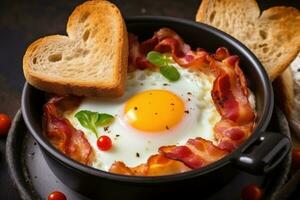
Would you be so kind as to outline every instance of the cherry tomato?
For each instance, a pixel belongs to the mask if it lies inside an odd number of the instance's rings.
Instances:
[[[245,200],[260,200],[262,197],[262,191],[258,186],[254,184],[250,184],[243,188],[241,195],[242,199]]]
[[[97,141],[97,145],[100,150],[105,151],[109,150],[112,146],[112,142],[110,138],[108,136],[102,135],[104,136],[100,136]]]
[[[49,193],[48,200],[67,200],[66,196],[61,192],[57,191],[52,192],[50,195]]]
[[[300,169],[300,148],[293,148],[292,153],[292,167],[295,169]]]
[[[9,116],[5,114],[0,113],[0,135],[5,135],[7,134],[9,129],[11,125],[11,120]]]

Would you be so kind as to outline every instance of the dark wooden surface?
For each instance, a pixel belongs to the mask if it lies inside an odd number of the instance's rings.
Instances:
[[[12,118],[20,106],[20,100],[24,79],[22,71],[22,57],[27,46],[37,38],[50,34],[65,33],[65,26],[69,15],[76,5],[80,4],[83,0],[1,0],[0,3],[0,111],[9,114]],[[162,15],[179,17],[193,20],[200,1],[196,0],[115,0],[114,2],[121,10],[124,16],[143,15]],[[7,199],[14,200],[19,199],[17,192],[12,183],[8,175],[7,166],[5,160],[5,138],[0,138],[0,199]],[[263,9],[275,5],[287,5],[300,7],[299,0],[291,0],[287,1],[281,0],[262,0],[258,2]],[[295,194],[297,200],[300,194]]]

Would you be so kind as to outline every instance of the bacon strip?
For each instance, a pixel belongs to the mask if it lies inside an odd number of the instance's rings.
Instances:
[[[225,118],[237,122],[241,124],[245,124],[253,121],[255,116],[253,111],[248,101],[248,90],[247,86],[246,81],[242,72],[238,65],[239,60],[237,56],[230,56],[222,61],[222,63],[218,63],[218,75],[214,82],[212,93],[212,97],[215,104],[220,114]],[[216,66],[216,63],[212,64]],[[215,62],[219,61],[214,61]]]
[[[159,154],[151,156],[148,160],[146,164],[142,164],[136,167],[131,168],[126,166],[124,163],[119,161],[114,163],[111,167],[109,171],[113,173],[128,175],[143,176],[152,176],[165,175],[184,172],[203,167],[222,158],[223,157],[228,154],[228,151],[219,149],[219,148],[212,144],[212,142],[201,138],[197,138],[188,140],[187,144],[183,146],[164,146],[159,149]]]
[[[203,167],[222,158],[223,157],[228,154],[228,151],[220,149],[217,147],[210,141],[201,138],[198,138],[194,139],[189,139],[185,146],[175,146],[161,147],[159,150],[164,153],[166,157],[184,162],[186,165],[193,169],[195,169]]]
[[[118,161],[112,164],[111,168],[110,168],[109,172],[114,173],[127,175],[142,176],[154,176],[167,175],[176,173],[180,173],[192,170],[182,162],[172,159],[167,158],[167,157],[160,153],[161,154],[154,155],[149,158],[146,164],[142,164],[136,167],[130,168],[126,166],[123,162]]]
[[[132,34],[129,35],[129,63],[130,69],[136,69],[134,68],[143,69],[151,67],[155,67],[147,61],[146,56],[148,52],[154,50],[163,53],[171,53],[175,61],[180,65],[184,67],[191,67],[195,66],[199,67],[203,65],[203,66],[207,66],[206,57],[208,54],[207,52],[201,49],[197,49],[195,52],[191,50],[190,46],[183,41],[175,32],[170,29],[166,28],[162,28],[154,34],[152,38],[145,41],[139,44],[136,36]]]
[[[93,155],[93,151],[88,141],[85,137],[83,132],[75,129],[72,125],[66,118],[62,117],[62,112],[58,107],[66,105],[58,105],[62,103],[70,102],[70,98],[69,100],[68,97],[53,97],[45,104],[44,109],[45,133],[51,144],[52,144],[60,151],[69,157],[79,162],[84,164],[88,164],[92,159]],[[77,101],[78,99],[74,97],[72,101]]]
[[[211,94],[215,105],[218,111],[222,117],[221,121],[216,124],[214,128],[215,136],[218,141],[218,147],[225,150],[232,151],[235,149],[249,137],[253,129],[254,125],[255,114],[248,100],[248,90],[247,83],[242,71],[239,67],[239,58],[236,56],[230,56],[226,57],[222,57],[223,60],[219,61],[214,61],[210,64],[219,66],[213,68],[217,70],[217,75],[215,80]],[[219,54],[219,58],[221,57]]]
[[[129,55],[128,62],[129,68],[128,66],[128,71],[134,71],[136,68],[141,69],[149,68],[154,67],[146,58],[146,54],[151,50],[151,47],[147,47],[153,42],[150,40],[143,46],[138,42],[138,37],[133,34],[129,33],[129,40],[128,38],[129,44]]]
[[[254,126],[254,122],[250,122],[247,124],[241,125],[231,120],[223,118],[223,119],[216,124],[214,128],[214,134],[215,136],[218,141],[218,148],[226,150],[230,152],[234,150],[235,149],[247,139],[251,134]]]
[[[204,166],[205,162],[201,157],[193,152],[189,147],[185,146],[164,146],[159,149],[160,152],[163,152],[166,157],[172,159],[181,161],[187,165],[189,167],[193,169],[200,168]]]

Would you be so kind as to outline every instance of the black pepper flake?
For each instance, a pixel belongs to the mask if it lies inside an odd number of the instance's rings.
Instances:
[[[169,130],[168,124],[167,126],[166,124],[166,129]]]
[[[149,94],[150,95],[152,95],[151,91]]]
[[[166,83],[162,84],[165,86],[168,86],[168,84]]]
[[[188,95],[192,95],[192,93],[191,92],[187,92]]]
[[[174,103],[170,103],[170,105],[174,106],[175,104]]]
[[[191,101],[190,97],[189,99],[188,97],[188,101]]]
[[[157,111],[156,113],[153,114],[158,115]]]
[[[141,83],[139,84],[142,86],[145,84]]]
[[[34,156],[35,154],[35,152],[33,152],[32,151],[31,156]]]
[[[121,135],[117,134],[116,137],[119,137]]]
[[[297,71],[300,72],[300,68],[298,68]]]
[[[136,157],[140,157],[140,155],[137,151],[136,156]]]
[[[109,126],[105,127],[104,126],[104,131],[108,131]]]
[[[134,110],[138,110],[138,108],[136,107],[134,107]]]
[[[37,145],[36,141],[35,143],[34,141],[33,145]]]
[[[189,114],[189,111],[187,110],[183,112],[187,113],[185,114]]]

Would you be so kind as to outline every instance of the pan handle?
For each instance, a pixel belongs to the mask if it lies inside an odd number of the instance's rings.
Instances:
[[[236,166],[249,173],[258,175],[267,173],[277,166],[281,162],[291,149],[291,144],[290,139],[286,136],[282,134],[273,132],[264,132],[261,136],[245,147],[237,157],[234,157],[233,162]]]

